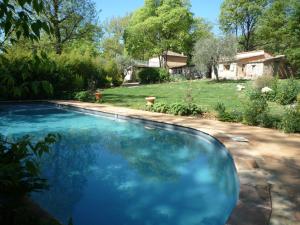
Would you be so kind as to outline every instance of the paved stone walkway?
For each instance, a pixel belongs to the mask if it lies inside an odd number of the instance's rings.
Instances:
[[[51,101],[55,103],[115,114],[136,118],[144,119],[173,124],[189,127],[205,132],[219,139],[229,150],[233,155],[239,175],[241,186],[240,199],[237,206],[228,222],[231,225],[261,225],[265,224],[278,225],[300,225],[300,134],[285,134],[277,130],[256,127],[252,127],[234,123],[226,123],[214,120],[190,117],[182,117],[144,111],[99,104],[70,101]]]

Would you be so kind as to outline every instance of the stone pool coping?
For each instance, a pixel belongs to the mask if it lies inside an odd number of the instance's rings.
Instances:
[[[294,134],[288,135],[276,130],[246,126],[241,124],[227,123],[218,121],[192,117],[183,117],[113,106],[100,104],[79,102],[75,101],[47,101],[56,104],[123,116],[136,119],[146,120],[181,126],[195,129],[215,137],[223,143],[233,156],[237,169],[241,185],[240,196],[238,204],[227,223],[229,225],[261,225],[265,224],[284,225],[291,225],[300,224],[300,185],[300,134]]]

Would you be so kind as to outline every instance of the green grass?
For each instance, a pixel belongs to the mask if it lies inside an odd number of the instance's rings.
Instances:
[[[215,81],[203,80],[198,80],[194,81],[186,81],[174,83],[167,83],[141,86],[128,88],[129,87],[123,87],[108,89],[104,90],[103,101],[104,103],[113,105],[139,109],[145,109],[145,97],[150,96],[154,96],[157,98],[156,102],[163,102],[168,103],[183,102],[186,100],[187,90],[191,87],[191,92],[195,103],[199,105],[204,109],[211,112],[218,102],[223,102],[228,110],[236,109],[237,110],[242,110],[242,105],[246,98],[245,95],[245,91],[238,92],[236,86],[239,84],[245,85],[248,90],[252,85],[252,81],[225,81],[217,83]],[[269,103],[272,114],[281,114],[284,108],[284,107],[276,103]],[[296,81],[300,84],[300,80]],[[285,82],[284,80],[279,82]]]

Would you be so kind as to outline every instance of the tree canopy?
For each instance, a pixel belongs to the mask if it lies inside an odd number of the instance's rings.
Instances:
[[[209,34],[209,26],[205,26],[203,21],[194,18],[190,10],[190,5],[189,1],[179,0],[166,0],[162,1],[152,0],[145,0],[144,6],[133,13],[132,17],[129,22],[129,25],[125,31],[125,40],[126,48],[133,57],[145,59],[154,56],[160,56],[164,51],[171,50],[179,52],[184,52],[185,54],[189,54],[194,41],[193,34],[201,35],[202,33],[198,29],[208,29],[204,32]]]
[[[217,67],[218,63],[222,60],[229,60],[233,59],[236,55],[237,51],[237,42],[235,37],[229,36],[226,36],[217,38],[215,37],[210,37],[203,40],[199,40],[195,45],[193,55],[193,61],[196,67],[201,71],[209,71],[212,66],[217,80],[219,80],[218,75],[218,71]]]
[[[257,0],[253,1],[243,0],[225,0],[222,4],[221,8],[220,19],[219,17],[221,30],[222,30],[226,33],[235,33],[237,37],[240,36],[239,41],[244,51],[245,50],[251,50],[255,49],[255,30],[257,26],[258,21],[263,12],[264,8],[267,4],[267,0]]]
[[[90,0],[44,0],[45,4],[45,10],[42,16],[50,23],[53,28],[55,50],[57,54],[61,54],[63,50],[64,45],[74,40],[83,39],[87,39],[91,41],[98,41],[99,34],[101,37],[101,29],[97,23],[98,13],[95,6],[94,2]]]

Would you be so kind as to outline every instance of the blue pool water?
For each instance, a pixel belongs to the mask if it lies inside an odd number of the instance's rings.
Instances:
[[[42,193],[33,193],[32,198],[64,224],[72,217],[74,225],[222,225],[226,222],[237,202],[239,187],[236,171],[231,157],[223,146],[213,138],[204,134],[169,126],[165,128],[151,124],[100,115],[94,115],[68,109],[62,109],[50,104],[15,104],[5,105],[1,104],[0,109],[0,133],[12,139],[29,134],[36,140],[40,139],[49,133],[59,133],[62,137],[60,141],[54,145],[50,154],[44,157],[41,161],[43,177],[48,178],[50,189]]]

